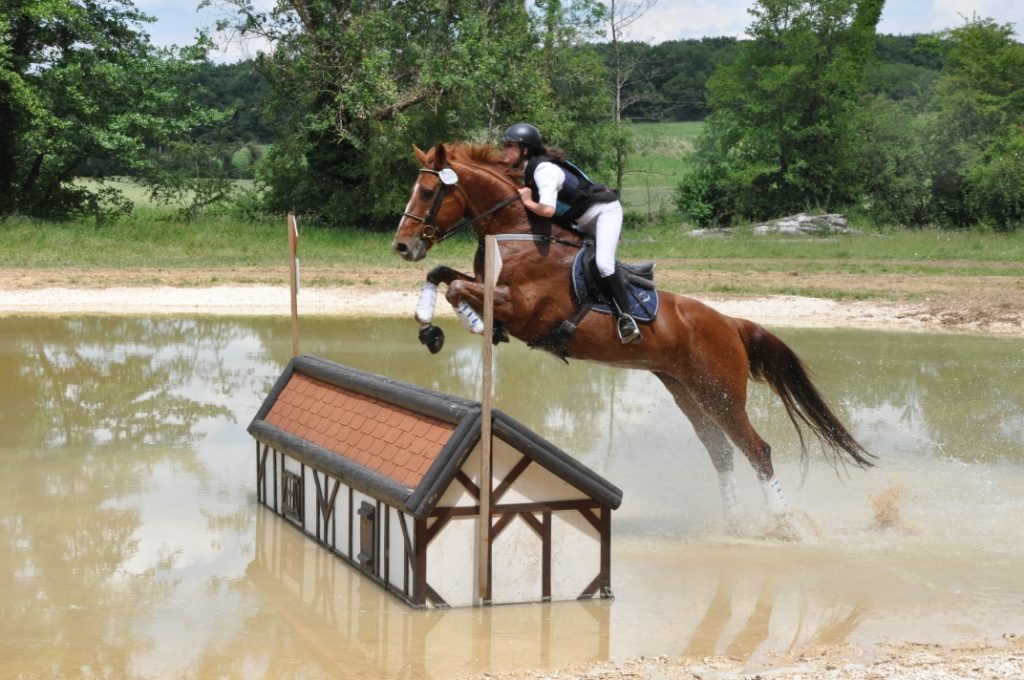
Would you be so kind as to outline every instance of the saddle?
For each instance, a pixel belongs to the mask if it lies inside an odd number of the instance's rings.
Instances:
[[[629,301],[629,309],[623,310],[631,316],[639,323],[651,323],[656,319],[659,306],[659,297],[653,282],[654,270],[654,263],[650,262],[627,264],[616,261],[616,268],[621,274],[626,285]],[[613,314],[612,301],[600,282],[600,275],[595,263],[596,253],[592,241],[587,240],[574,259],[572,269],[572,284],[574,301],[581,305],[590,305],[592,310],[604,314]]]
[[[545,336],[530,343],[530,347],[549,351],[567,362],[566,345],[585,316],[592,311],[604,314],[613,314],[611,299],[599,282],[601,278],[595,263],[596,252],[593,241],[588,239],[574,258],[571,273],[572,292],[574,300],[580,308],[572,318],[564,320]],[[653,282],[654,263],[649,262],[633,264],[626,264],[616,261],[617,274],[622,276],[627,288],[630,305],[627,311],[638,323],[649,324],[656,320],[660,299]]]

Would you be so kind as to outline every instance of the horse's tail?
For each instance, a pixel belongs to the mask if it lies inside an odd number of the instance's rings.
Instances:
[[[738,329],[747,351],[750,377],[757,381],[766,382],[782,401],[789,417],[798,432],[802,449],[806,455],[802,424],[807,426],[825,447],[834,462],[851,462],[861,468],[874,466],[875,456],[864,449],[848,431],[813,384],[802,362],[792,349],[776,336],[758,324],[737,318]]]

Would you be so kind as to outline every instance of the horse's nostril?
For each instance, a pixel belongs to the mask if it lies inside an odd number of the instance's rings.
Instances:
[[[403,243],[399,243],[395,242],[392,246],[393,250],[403,255],[407,250],[407,245]]]

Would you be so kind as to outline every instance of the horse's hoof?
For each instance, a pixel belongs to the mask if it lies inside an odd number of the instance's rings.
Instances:
[[[503,327],[496,327],[493,331],[492,343],[496,345],[500,343],[510,343],[510,337],[508,331]]]
[[[431,324],[421,328],[419,332],[419,341],[428,348],[431,354],[437,354],[442,348],[444,344],[444,331],[439,327]]]

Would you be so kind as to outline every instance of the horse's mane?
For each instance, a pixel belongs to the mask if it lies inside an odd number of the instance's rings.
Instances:
[[[448,157],[457,161],[468,162],[487,165],[495,169],[501,174],[514,182],[518,182],[521,177],[521,170],[512,167],[503,162],[500,154],[493,146],[484,144],[472,144],[464,142],[451,142],[444,145]]]
[[[516,187],[521,186],[523,169],[511,167],[503,160],[500,152],[494,146],[483,144],[472,144],[458,141],[443,144],[446,157],[453,161],[485,166],[497,176],[503,178]],[[551,229],[579,237],[579,232],[564,226],[552,220],[534,216],[533,219],[540,219],[547,223]],[[531,217],[526,210],[528,219]]]

